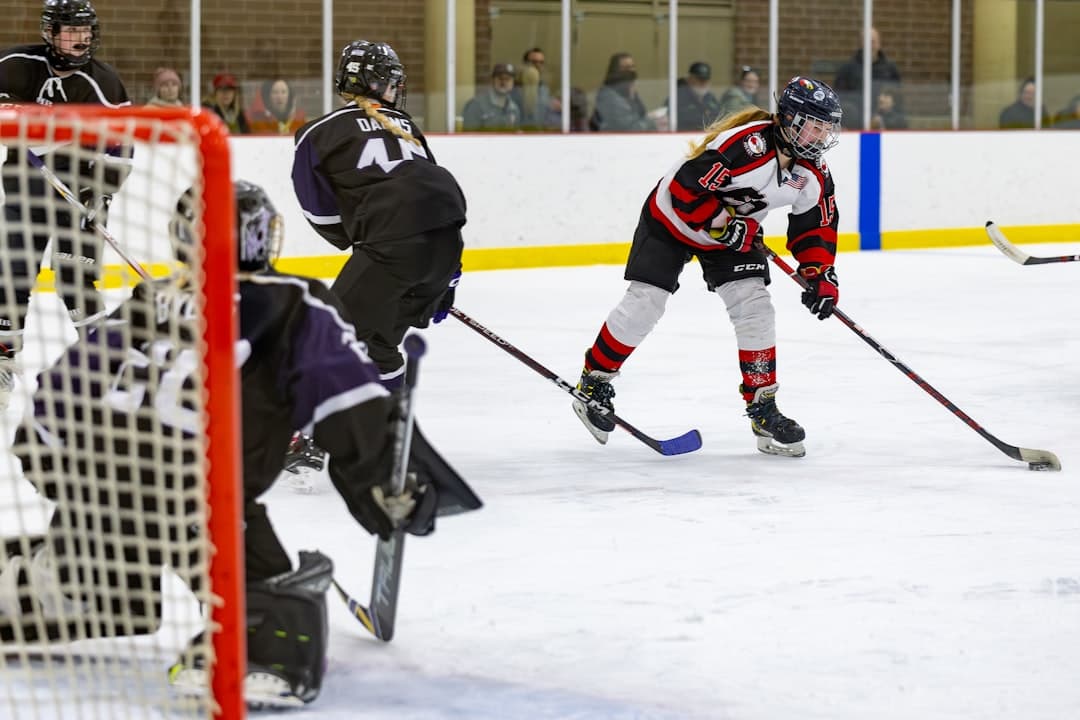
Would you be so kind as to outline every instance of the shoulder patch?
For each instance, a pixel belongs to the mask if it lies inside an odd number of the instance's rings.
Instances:
[[[744,141],[744,146],[748,154],[753,157],[761,157],[767,152],[767,145],[765,140],[759,132],[754,132],[747,136]]]

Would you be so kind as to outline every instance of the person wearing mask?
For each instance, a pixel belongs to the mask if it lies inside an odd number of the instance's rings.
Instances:
[[[711,68],[706,62],[696,61],[690,65],[686,77],[679,80],[677,90],[677,130],[683,131],[699,132],[713,123],[720,114],[720,102],[711,91]]]
[[[630,53],[620,52],[611,55],[603,83],[596,93],[595,108],[590,123],[591,130],[606,132],[635,131],[655,131],[658,127],[649,115],[636,87],[637,74],[635,60]]]

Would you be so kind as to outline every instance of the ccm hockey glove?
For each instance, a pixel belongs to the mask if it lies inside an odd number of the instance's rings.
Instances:
[[[733,208],[727,208],[731,215],[724,227],[713,227],[708,230],[710,236],[726,247],[737,252],[748,252],[751,248],[759,229],[759,224],[754,219],[735,216]]]
[[[802,302],[809,310],[821,320],[828,318],[833,312],[838,302],[838,281],[834,266],[823,266],[816,264],[799,265],[798,273],[807,283],[807,287],[802,294]]]
[[[450,281],[447,289],[444,293],[437,306],[431,321],[437,324],[445,320],[454,304],[455,298],[456,290],[461,278],[461,269],[459,268],[453,276]]]

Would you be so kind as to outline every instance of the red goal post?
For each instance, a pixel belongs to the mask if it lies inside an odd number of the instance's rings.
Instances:
[[[202,232],[196,235],[202,258],[189,264],[188,274],[197,289],[200,341],[195,343],[201,361],[198,415],[201,419],[205,509],[198,515],[206,521],[206,587],[199,598],[210,608],[203,632],[208,638],[208,690],[204,716],[233,719],[244,717],[245,632],[239,401],[239,380],[233,352],[238,330],[234,302],[236,287],[235,217],[227,129],[212,112],[188,108],[17,105],[0,107],[0,144],[6,148],[5,177],[21,177],[24,182],[38,170],[25,164],[15,169],[17,154],[32,150],[41,154],[57,146],[95,148],[118,145],[134,147],[132,174],[116,194],[106,231],[126,251],[118,256],[105,249],[103,287],[121,295],[140,279],[119,258],[131,258],[157,276],[167,274],[172,259],[141,250],[167,244],[167,218],[181,191],[191,186],[201,203]],[[0,708],[20,700],[2,696],[12,688],[0,679]],[[61,196],[50,193],[46,203],[65,204]],[[30,343],[34,330],[28,323],[25,343]],[[17,231],[14,227],[5,227],[4,238]],[[54,230],[51,225],[21,231]],[[10,670],[0,660],[0,674]],[[45,285],[39,276],[37,293]],[[12,530],[9,523],[3,529],[6,535]]]

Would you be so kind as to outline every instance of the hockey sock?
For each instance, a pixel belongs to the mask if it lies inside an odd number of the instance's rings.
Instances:
[[[624,344],[616,340],[605,323],[602,327],[592,347],[585,354],[585,367],[586,371],[599,370],[607,372],[617,372],[633,351],[635,347]]]
[[[776,383],[776,350],[773,346],[768,348],[757,350],[749,350],[739,349],[739,362],[743,380],[743,398],[748,404],[754,400],[754,389],[774,384]]]

